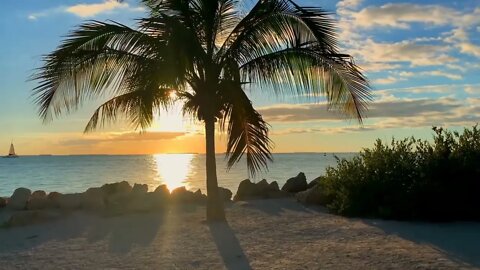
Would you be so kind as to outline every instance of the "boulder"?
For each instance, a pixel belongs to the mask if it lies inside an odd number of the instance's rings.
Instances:
[[[108,196],[116,194],[127,194],[131,192],[132,190],[132,188],[128,182],[124,181],[121,182],[109,184],[106,184],[101,187],[101,189],[104,193],[104,194]]]
[[[119,193],[108,196],[105,200],[106,204],[106,208],[110,214],[122,214],[128,211],[128,209],[129,205],[132,200],[132,194],[122,193]]]
[[[194,196],[195,202],[200,203],[206,203],[207,199],[207,197],[204,193],[203,195],[200,189],[199,189],[193,194]]]
[[[24,188],[19,188],[15,190],[13,194],[10,198],[8,205],[8,207],[14,210],[22,210],[26,209],[27,203],[30,197],[31,193],[30,189]]]
[[[136,184],[138,183],[134,184],[133,188],[132,189],[132,193],[137,194],[146,194],[148,191],[148,185],[146,184]]]
[[[186,189],[184,186],[174,189],[171,193],[171,199],[176,202],[195,202],[195,197],[194,193],[187,190]]]
[[[105,191],[104,189],[97,187],[93,187],[95,188],[90,188],[84,193],[88,196],[93,196],[104,197],[106,196]]]
[[[6,225],[10,227],[21,226],[23,226],[47,221],[52,220],[61,216],[57,213],[50,212],[46,211],[32,211],[28,210],[30,211],[25,211],[17,212],[13,213],[7,222]]]
[[[75,193],[73,194],[66,194],[59,196],[58,201],[58,206],[60,209],[68,211],[80,209],[82,206],[84,194],[80,193]]]
[[[227,188],[219,187],[218,189],[220,198],[224,201],[230,201],[232,197],[233,193],[228,189]]]
[[[166,194],[159,192],[149,192],[145,194],[145,199],[152,205],[152,209],[154,210],[161,209],[165,208],[168,203],[170,193]]]
[[[237,192],[234,197],[234,200],[244,200],[254,198],[260,196],[257,186],[248,179],[246,179],[241,182],[240,183]]]
[[[37,190],[32,193],[30,197],[31,199],[36,198],[46,199],[47,195],[45,191],[41,190]]]
[[[168,189],[166,185],[161,185],[157,187],[154,192],[165,196],[169,196],[170,195],[170,191]]]
[[[61,193],[57,192],[50,192],[47,196],[47,198],[49,201],[52,207],[58,208],[60,207],[60,203],[59,201],[62,195]]]
[[[308,182],[307,189],[308,189],[312,188],[318,184],[325,178],[324,176],[320,176],[316,178],[309,183]]]
[[[269,186],[269,190],[272,191],[280,191],[280,189],[278,183],[275,181],[274,181],[270,183]]]
[[[298,202],[305,204],[318,204],[323,205],[326,203],[326,199],[324,194],[322,192],[322,188],[318,185],[315,186],[305,191],[298,192],[295,196]]]
[[[0,197],[0,208],[3,208],[7,206],[7,199],[2,197]]]
[[[105,209],[106,205],[105,200],[105,196],[101,188],[90,188],[83,194],[82,198],[81,207],[86,210],[93,211],[102,211]]]
[[[284,186],[283,186],[281,190],[287,192],[292,193],[296,193],[301,191],[305,191],[307,188],[307,183],[305,175],[302,171],[295,177],[293,177],[287,180]]]
[[[52,207],[53,204],[51,202],[46,196],[44,197],[34,196],[36,197],[31,196],[33,197],[27,202],[27,206],[26,209],[29,210],[39,210],[48,208]]]
[[[250,180],[246,179],[240,183],[238,190],[234,198],[235,201],[242,200],[256,199],[279,198],[289,196],[291,195],[286,192],[279,190],[278,183],[275,181],[269,184],[265,178],[256,184],[251,182]]]

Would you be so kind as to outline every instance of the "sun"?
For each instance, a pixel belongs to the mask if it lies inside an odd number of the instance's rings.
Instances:
[[[169,96],[171,99],[176,99],[177,97],[176,92],[174,91],[170,91]]]

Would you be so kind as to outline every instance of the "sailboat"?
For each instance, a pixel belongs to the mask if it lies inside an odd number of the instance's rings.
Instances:
[[[16,155],[13,143],[11,143],[8,155],[3,157],[6,158],[16,158],[19,156],[17,155]]]

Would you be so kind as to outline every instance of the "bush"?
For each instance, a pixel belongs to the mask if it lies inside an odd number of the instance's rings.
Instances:
[[[384,144],[381,140],[377,140],[373,149],[365,149],[357,156],[349,160],[343,159],[338,161],[337,167],[327,168],[325,179],[319,183],[326,199],[326,206],[335,213],[350,216],[377,217],[389,219],[456,220],[480,220],[480,130],[475,126],[471,129],[465,129],[462,134],[455,132],[445,131],[441,128],[434,127],[435,134],[433,143],[412,138],[398,141],[394,139],[389,146]]]

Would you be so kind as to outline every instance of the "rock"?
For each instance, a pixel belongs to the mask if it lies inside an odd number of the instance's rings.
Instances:
[[[326,203],[326,199],[324,194],[322,192],[322,188],[318,185],[315,186],[305,191],[299,192],[295,195],[296,199],[300,202],[306,204],[318,204],[323,205]]]
[[[2,197],[0,197],[0,208],[3,208],[7,206],[7,199],[6,199]]]
[[[166,185],[161,185],[157,187],[154,192],[157,193],[159,193],[166,196],[170,195],[170,191],[168,189]]]
[[[106,196],[105,191],[104,189],[97,187],[93,187],[95,188],[90,188],[84,193],[88,196],[95,196],[104,197]]]
[[[27,203],[30,197],[31,193],[30,189],[24,188],[19,188],[14,191],[14,192],[9,201],[8,206],[10,208],[14,210],[22,210],[26,209]]]
[[[62,194],[58,192],[51,192],[47,195],[47,199],[49,200],[52,207],[58,208],[60,207],[60,203],[59,201]]]
[[[230,201],[232,197],[233,193],[228,189],[227,188],[219,187],[218,190],[219,190],[219,194],[220,198],[224,201]]]
[[[138,183],[134,184],[133,188],[132,189],[132,193],[137,194],[146,194],[148,191],[148,185],[146,184],[136,184]]]
[[[275,181],[269,184],[265,178],[256,184],[252,183],[250,180],[246,179],[240,183],[237,193],[234,198],[235,201],[242,200],[259,199],[276,198],[280,198],[290,196],[290,194],[286,192],[279,190],[278,183]]]
[[[43,197],[35,196],[35,198],[32,194],[32,198],[27,202],[27,206],[26,209],[29,210],[39,210],[48,208],[52,207],[53,204],[51,202],[46,196],[46,195]]]
[[[322,181],[325,177],[324,176],[320,176],[316,178],[309,183],[308,182],[307,189],[308,189],[312,188]]]
[[[195,202],[199,203],[203,204],[201,203],[206,203],[207,199],[207,197],[204,193],[203,195],[200,189],[199,188],[194,194],[193,193]]]
[[[272,181],[274,182],[271,182],[269,186],[269,190],[274,191],[280,191],[280,189],[278,183],[276,181]]]
[[[246,179],[241,182],[240,183],[237,192],[234,197],[234,200],[244,200],[254,198],[260,195],[257,186],[248,179]]]
[[[132,194],[121,193],[117,193],[106,197],[106,207],[109,213],[112,214],[122,214],[128,211],[128,209],[129,205],[133,198]]]
[[[33,198],[39,198],[46,199],[47,195],[45,191],[41,190],[37,190],[32,193],[30,198],[32,199]]]
[[[90,188],[83,194],[82,198],[81,207],[86,210],[95,211],[102,211],[105,209],[106,205],[105,200],[105,196],[101,188]]]
[[[302,171],[295,177],[288,179],[284,186],[283,186],[281,190],[286,192],[295,193],[302,191],[305,191],[307,188],[307,183],[305,175]]]
[[[17,212],[13,213],[9,220],[7,221],[6,225],[10,227],[21,226],[23,226],[47,221],[58,218],[60,215],[57,213],[50,212],[46,211],[20,211],[22,212]]]
[[[108,196],[116,194],[127,194],[131,192],[132,190],[132,188],[128,182],[124,181],[121,182],[109,184],[106,184],[101,187],[101,189],[104,193],[104,194]]]
[[[61,195],[58,199],[58,205],[60,209],[69,211],[74,210],[80,209],[82,206],[83,198],[84,194],[80,193],[75,193],[73,194],[67,194]]]
[[[182,202],[189,202],[194,201],[194,196],[192,192],[187,191],[185,187],[183,186],[181,187],[179,187],[173,190],[172,191],[170,196],[173,201]]]

